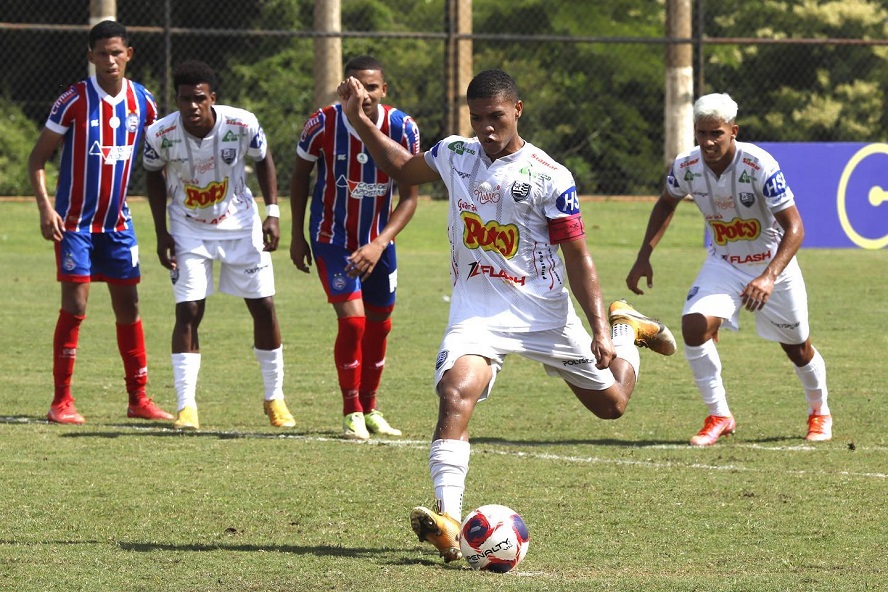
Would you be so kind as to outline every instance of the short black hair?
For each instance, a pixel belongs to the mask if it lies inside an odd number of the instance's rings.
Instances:
[[[502,70],[496,69],[492,69],[483,71],[475,76],[469,84],[467,88],[467,100],[492,98],[501,96],[511,101],[519,101],[519,96],[517,84],[511,76]]]
[[[384,68],[381,62],[372,56],[368,55],[362,55],[351,59],[346,65],[344,70],[346,74],[357,71],[370,70],[378,70],[383,76],[385,75]]]
[[[197,85],[203,83],[208,84],[210,92],[216,92],[218,81],[215,71],[208,65],[204,62],[197,60],[188,60],[175,65],[173,72],[173,85],[177,93],[180,85]]]
[[[118,37],[122,39],[125,46],[129,45],[128,35],[125,26],[113,20],[105,20],[95,25],[89,32],[89,49],[93,50],[97,41],[104,39],[109,39]]]

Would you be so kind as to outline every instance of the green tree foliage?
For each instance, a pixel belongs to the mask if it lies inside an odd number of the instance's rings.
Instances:
[[[736,45],[708,45],[705,54],[705,92],[729,92],[740,104],[739,121],[744,139],[779,141],[869,141],[884,138],[888,129],[885,119],[885,96],[888,89],[888,47],[837,43],[826,45],[796,44]],[[772,40],[811,39],[884,39],[888,30],[888,10],[882,0],[771,0],[753,3],[736,0],[723,0],[711,8],[704,27],[706,35],[716,37],[759,37]]]
[[[19,106],[6,98],[0,97],[0,126],[4,131],[0,136],[0,195],[25,196],[32,194],[28,174],[27,163],[30,152],[38,136],[39,132],[35,124],[26,117]],[[52,191],[54,174],[48,165],[48,189]]]

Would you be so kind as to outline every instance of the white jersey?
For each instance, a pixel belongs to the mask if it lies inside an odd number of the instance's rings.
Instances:
[[[248,155],[256,162],[265,158],[267,147],[264,132],[253,114],[244,110],[222,105],[213,105],[216,121],[213,130],[204,138],[196,138],[185,131],[179,112],[172,113],[153,124],[147,131],[143,162],[148,171],[157,171],[167,166],[166,182],[171,201],[168,207],[171,234],[184,233],[194,237],[219,240],[252,236],[255,224],[261,224],[252,193],[246,183],[245,160]]]
[[[710,256],[718,257],[741,271],[757,277],[765,269],[775,254],[784,233],[774,214],[794,205],[794,196],[787,184],[776,160],[767,152],[755,145],[743,142],[735,142],[736,152],[732,162],[718,178],[702,160],[699,146],[677,157],[667,177],[666,190],[673,197],[691,196],[707,222],[710,239],[709,250]]]
[[[448,229],[451,246],[451,275],[453,290],[449,322],[451,326],[461,323],[476,323],[490,329],[519,332],[545,330],[564,326],[570,317],[576,317],[567,288],[564,265],[558,252],[557,236],[550,237],[550,220],[559,220],[583,231],[574,179],[570,172],[538,148],[528,143],[516,153],[491,162],[476,139],[452,136],[437,143],[424,157],[428,165],[438,171],[448,190],[450,203]]]

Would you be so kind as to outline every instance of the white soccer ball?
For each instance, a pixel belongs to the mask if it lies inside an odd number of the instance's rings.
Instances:
[[[507,506],[495,504],[481,506],[468,514],[461,526],[460,546],[463,556],[473,569],[503,573],[512,569],[520,563],[526,555],[529,544],[529,535],[527,527],[519,514]]]

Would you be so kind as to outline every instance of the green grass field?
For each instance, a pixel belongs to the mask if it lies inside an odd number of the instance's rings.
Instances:
[[[686,445],[706,414],[682,355],[664,359],[643,350],[640,382],[626,416],[615,422],[600,421],[583,409],[563,384],[522,358],[509,358],[491,399],[478,407],[472,422],[472,457],[464,509],[487,503],[509,504],[523,515],[532,534],[529,554],[517,573],[495,575],[441,563],[431,546],[417,543],[406,518],[411,507],[433,501],[426,459],[437,406],[431,383],[434,360],[447,317],[449,288],[445,203],[425,201],[399,240],[399,294],[380,405],[404,438],[357,443],[339,440],[341,403],[331,356],[336,323],[316,276],[298,273],[289,261],[289,215],[282,220],[284,239],[276,257],[277,304],[285,345],[287,398],[299,425],[287,432],[270,428],[262,412],[261,380],[251,349],[251,322],[243,302],[221,294],[210,297],[201,331],[203,359],[198,394],[203,431],[180,435],[166,425],[129,420],[107,291],[96,283],[82,332],[74,384],[78,408],[88,419],[83,427],[50,425],[43,419],[52,396],[51,343],[59,302],[51,245],[39,237],[37,210],[32,202],[1,202],[0,207],[0,580],[0,590],[205,591],[602,590],[615,591],[856,591],[884,589],[888,570],[888,402],[885,371],[888,251],[806,250],[799,255],[808,283],[814,342],[827,361],[835,439],[812,447],[803,441],[807,408],[798,380],[778,346],[756,338],[751,317],[744,312],[740,333],[722,332],[720,347],[726,383],[738,427],[736,436],[705,450]],[[151,394],[166,409],[175,409],[169,353],[173,306],[166,273],[157,262],[147,202],[132,202],[142,248],[142,310],[148,344]],[[704,256],[701,219],[692,204],[680,206],[673,227],[655,255],[656,288],[629,301],[678,330],[683,297]],[[589,244],[598,265],[606,301],[628,295],[623,281],[643,232],[650,202],[583,202]]]

